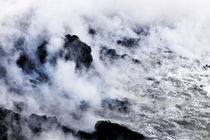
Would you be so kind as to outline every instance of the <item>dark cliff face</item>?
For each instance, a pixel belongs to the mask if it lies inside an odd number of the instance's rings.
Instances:
[[[33,114],[27,117],[24,117],[19,114],[12,111],[1,108],[0,109],[0,140],[27,140],[31,137],[29,136],[37,137],[42,133],[48,132],[53,130],[54,129],[60,130],[62,133],[68,137],[68,135],[72,135],[77,138],[79,139],[86,140],[143,140],[147,139],[143,135],[128,129],[124,126],[114,123],[109,122],[111,121],[98,121],[95,126],[95,131],[91,133],[79,130],[73,130],[72,128],[65,126],[61,125],[55,117],[39,116],[40,115]]]

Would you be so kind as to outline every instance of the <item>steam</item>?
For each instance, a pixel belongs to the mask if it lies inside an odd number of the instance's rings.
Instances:
[[[127,0],[79,0],[75,1],[71,0],[38,0],[34,1],[23,0],[19,1],[15,0],[1,0],[0,5],[0,68],[5,70],[6,74],[0,75],[0,106],[16,111],[13,102],[24,103],[24,108],[21,114],[28,115],[34,113],[52,116],[56,116],[61,123],[65,124],[77,129],[91,130],[97,120],[106,118],[122,122],[128,118],[139,122],[138,118],[135,113],[139,115],[144,105],[154,112],[160,109],[160,116],[164,117],[164,106],[169,102],[169,107],[165,109],[169,113],[171,109],[176,111],[175,105],[178,101],[165,97],[171,91],[176,89],[168,82],[163,78],[173,77],[179,77],[184,84],[191,75],[187,72],[197,73],[202,72],[201,66],[209,63],[210,27],[210,12],[209,8],[210,4],[209,0],[194,0],[188,1],[176,0],[135,0],[131,1]],[[63,47],[65,37],[68,33],[78,35],[80,40],[91,46],[92,51],[93,61],[89,69],[83,69],[79,71],[75,69],[75,63],[59,58],[55,67],[48,62],[42,66],[37,68],[50,77],[48,82],[34,84],[29,81],[37,75],[29,75],[24,72],[15,64],[22,51],[29,55],[34,61],[37,47],[43,43],[43,41],[47,41],[48,61]],[[132,109],[134,113],[125,117],[121,114],[110,113],[103,112],[101,105],[103,100],[108,99],[126,99],[132,102]],[[115,49],[119,55],[127,54],[127,58],[111,62],[109,59],[105,62],[100,59],[100,49],[105,46],[110,49]],[[119,40],[125,38],[136,38],[140,40],[135,47],[128,48],[116,43]],[[41,135],[39,139],[67,139],[58,129],[54,131]],[[145,78],[154,77],[156,82],[161,81],[161,85],[158,85],[157,94],[151,95],[154,91],[148,91],[151,85]],[[139,126],[148,121],[142,118],[142,122],[137,126],[132,126],[131,122],[125,123],[138,131],[150,135],[146,131],[141,129]],[[208,81],[201,82],[195,78],[195,83],[204,84],[208,96],[210,95],[208,89]],[[150,98],[151,97],[157,96],[166,100],[158,102]],[[90,27],[96,31],[95,35],[88,34]],[[133,63],[130,58],[140,60],[140,64]],[[136,33],[139,29],[145,31],[144,35]],[[188,89],[192,84],[182,86],[183,90]],[[170,54],[163,54],[165,50],[173,52]],[[84,106],[87,107],[85,111],[80,108]],[[149,127],[143,127],[148,131]]]

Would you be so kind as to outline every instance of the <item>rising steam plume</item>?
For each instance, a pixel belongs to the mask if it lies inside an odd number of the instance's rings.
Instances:
[[[208,140],[210,136],[210,79],[210,2],[206,0],[194,0],[188,1],[176,0],[78,0],[35,0],[0,0],[0,134],[0,140],[21,140],[26,139],[41,140],[102,139],[123,139],[182,140]]]

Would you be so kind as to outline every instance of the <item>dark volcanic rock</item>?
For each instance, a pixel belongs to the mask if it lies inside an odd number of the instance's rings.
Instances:
[[[102,101],[102,107],[105,109],[107,109],[111,111],[117,111],[122,113],[126,113],[130,111],[130,105],[131,105],[127,99],[120,100],[118,99],[112,100],[114,99],[106,99]]]
[[[44,115],[45,116],[41,116],[34,114],[33,114],[29,117],[28,121],[28,125],[33,134],[39,135],[37,134],[39,134],[43,131],[47,131],[52,128],[54,127],[55,128],[59,127],[59,125],[56,118],[54,117],[48,117]]]
[[[125,127],[115,123],[113,123],[106,121],[99,121],[95,126],[96,132],[96,137],[97,135],[98,139],[103,140],[108,140],[106,139],[115,140],[119,139],[124,140],[136,140],[145,139],[145,137],[144,136]]]
[[[93,60],[91,53],[91,47],[84,43],[85,42],[80,41],[80,39],[75,35],[72,36],[68,34],[67,36],[66,34],[66,38],[64,47],[66,51],[64,53],[65,60],[70,60],[75,62],[76,63],[76,67],[79,68],[82,66],[89,67]]]
[[[43,64],[47,62],[49,59],[50,64],[54,65],[54,67],[57,63],[57,60],[59,57],[64,59],[67,61],[72,61],[76,63],[76,68],[80,68],[84,66],[84,67],[88,68],[91,64],[93,60],[91,53],[91,47],[84,43],[85,42],[80,41],[79,37],[75,35],[71,35],[67,34],[69,35],[66,35],[64,47],[53,55],[49,56],[51,54],[48,54],[46,46],[48,42],[44,41],[40,46],[38,46],[36,51],[31,57],[31,54],[27,54],[24,50],[20,50],[22,51],[19,57],[16,62],[17,66],[22,69],[22,71],[26,74],[30,75],[31,77],[30,81],[33,87],[36,87],[37,84],[41,82],[45,82],[49,81],[48,75],[45,72],[45,68]],[[2,72],[2,75],[5,75],[3,70],[1,73],[1,66],[0,68],[0,78]],[[32,56],[35,55],[35,57]]]
[[[39,46],[38,47],[36,52],[37,56],[38,57],[41,64],[44,64],[46,61],[47,55],[48,55],[46,47],[47,43],[46,41]]]
[[[82,139],[87,140],[144,140],[147,138],[141,134],[138,133],[131,130],[124,126],[120,125],[116,123],[112,123],[108,121],[98,121],[95,126],[95,132],[91,133],[87,133],[85,132],[79,131],[77,135],[78,136]]]
[[[133,62],[137,64],[140,64],[142,62],[140,60],[136,59],[132,59],[132,63]]]
[[[100,59],[102,59],[102,60],[106,58],[104,57],[108,57],[112,59],[116,59],[120,58],[120,57],[119,53],[118,55],[115,49],[109,49],[105,47],[102,47],[100,51]]]
[[[21,118],[20,115],[11,111],[0,108],[0,140],[23,140],[25,139],[23,135],[22,134],[22,128],[20,122],[21,122]]]
[[[122,40],[118,40],[117,43],[119,45],[121,45],[127,47],[132,47],[138,45],[139,39],[137,38],[123,38]]]
[[[36,81],[36,80],[40,82],[48,81],[48,76],[44,73],[41,65],[38,65],[34,62],[37,61],[30,58],[29,57],[29,56],[24,53],[22,53],[16,62],[17,66],[22,69],[23,72],[30,75],[35,75],[35,77],[31,77],[35,79],[34,80],[30,80],[30,82],[32,81]],[[42,61],[42,60],[40,61],[41,63],[44,62],[44,60]],[[34,85],[34,82],[33,83]]]
[[[16,63],[21,69],[27,73],[31,73],[32,71],[35,67],[35,65],[29,58],[26,54],[21,54],[17,61],[16,62]]]
[[[95,131],[91,133],[89,133],[82,131],[78,131],[77,133],[72,129],[68,127],[64,126],[59,123],[55,117],[40,116],[35,114],[33,114],[27,118],[24,117],[19,114],[12,112],[12,111],[1,108],[0,109],[0,140],[28,140],[32,133],[33,136],[38,136],[40,133],[49,131],[57,129],[63,131],[66,135],[70,134],[83,140],[144,140],[146,139],[143,135],[133,131],[125,127],[115,123],[112,123],[108,121],[100,121],[96,123],[95,127]],[[27,134],[30,132],[31,132],[31,134]]]
[[[89,28],[89,29],[88,33],[92,35],[95,35],[96,33],[96,32],[93,28]]]
[[[0,64],[0,78],[1,78],[5,77],[7,73],[6,69],[2,66]]]
[[[102,47],[100,50],[100,59],[104,61],[105,59],[105,62],[108,58],[108,61],[112,63],[114,61],[120,59],[126,59],[130,60],[134,63],[136,64],[140,64],[141,63],[140,60],[133,58],[130,56],[126,54],[121,55],[117,53],[118,52],[114,49],[109,49],[105,47]]]
[[[207,64],[201,68],[205,69],[203,70],[206,70],[210,68],[210,65]]]
[[[30,136],[29,132],[31,132],[32,135],[36,136],[43,132],[45,132],[50,131],[54,129],[58,129],[63,130],[64,133],[72,134],[76,133],[73,130],[67,127],[60,125],[55,117],[39,116],[40,115],[33,114],[27,118],[24,117],[19,114],[12,112],[12,111],[1,108],[0,109],[0,140],[28,140],[28,136]],[[28,133],[23,133],[26,132]]]

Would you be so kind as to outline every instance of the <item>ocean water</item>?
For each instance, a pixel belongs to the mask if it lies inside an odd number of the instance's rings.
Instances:
[[[207,0],[184,2],[180,0],[135,0],[131,1],[125,0],[101,1],[91,0],[58,0],[34,1],[0,0],[0,7],[0,106],[18,112],[16,104],[23,103],[23,109],[20,113],[25,116],[35,113],[40,115],[55,116],[59,122],[78,130],[92,131],[97,120],[108,120],[122,124],[154,140],[210,140],[210,134],[210,49],[210,21],[209,10],[210,2]],[[58,52],[63,47],[66,34],[77,35],[81,41],[91,47],[93,60],[89,68],[76,69],[74,62],[60,58]],[[33,61],[35,68],[32,72],[26,72],[17,66],[17,60],[23,52]],[[43,41],[47,41],[47,60],[46,64],[40,64],[36,57],[36,49]],[[53,132],[44,133],[33,139],[68,139],[58,129]],[[51,64],[52,58],[57,58],[57,64]],[[47,80],[45,81],[42,75],[47,75]]]

